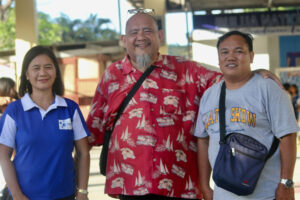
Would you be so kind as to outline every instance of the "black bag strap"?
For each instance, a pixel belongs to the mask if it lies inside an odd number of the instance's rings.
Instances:
[[[274,136],[274,138],[269,152],[266,158],[266,160],[270,158],[275,152],[280,142],[280,140]]]
[[[226,130],[225,113],[225,104],[226,90],[226,86],[225,81],[222,83],[220,96],[219,103],[219,113],[220,137],[220,144],[224,144],[225,142]],[[274,138],[269,152],[266,158],[266,160],[272,156],[275,152],[279,144],[280,140],[274,136]]]
[[[121,104],[116,116],[113,126],[112,130],[113,130],[116,123],[125,109],[127,105],[130,101],[136,92],[140,87],[146,78],[146,77],[150,75],[152,71],[157,67],[153,65],[150,66],[152,67],[147,68],[145,71],[138,80],[132,88]],[[111,132],[112,134],[112,131]]]
[[[225,109],[226,111],[225,104],[226,90],[226,86],[224,81],[221,87],[221,90],[219,104],[219,118],[220,134],[220,144],[224,144],[225,142],[226,131],[225,116]]]

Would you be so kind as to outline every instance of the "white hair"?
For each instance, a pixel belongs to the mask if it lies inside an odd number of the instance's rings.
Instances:
[[[136,56],[136,63],[139,67],[144,68],[149,68],[147,67],[151,66],[152,62],[151,58],[149,54],[142,54],[144,55],[140,55]]]

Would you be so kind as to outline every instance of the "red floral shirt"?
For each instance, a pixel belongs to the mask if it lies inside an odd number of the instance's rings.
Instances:
[[[196,139],[193,134],[200,99],[206,89],[212,85],[217,79],[221,77],[220,73],[208,70],[197,63],[179,57],[160,55],[158,61],[154,63],[157,67],[146,79],[134,96],[116,124],[111,139],[108,156],[105,194],[143,195],[150,193],[160,195],[182,198],[201,198],[199,189],[197,165],[197,146]],[[142,74],[132,66],[127,56],[121,61],[116,62],[107,68],[97,88],[87,121],[88,127],[97,140],[92,145],[99,145],[103,143],[105,130],[111,129],[114,118],[121,103],[132,87]]]

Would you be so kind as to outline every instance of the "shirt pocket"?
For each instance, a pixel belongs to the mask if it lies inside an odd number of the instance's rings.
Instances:
[[[162,113],[166,115],[183,115],[183,113],[185,109],[184,105],[185,99],[185,92],[184,90],[172,89],[163,88],[162,93],[163,98],[162,99]]]

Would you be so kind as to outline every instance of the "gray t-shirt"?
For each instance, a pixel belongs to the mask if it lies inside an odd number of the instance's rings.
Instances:
[[[265,79],[259,75],[255,74],[243,87],[235,90],[230,90],[226,89],[226,99],[225,103],[226,111],[226,133],[236,132],[251,136],[262,143],[270,149],[273,139],[273,135],[279,138],[290,133],[294,133],[298,131],[298,126],[293,111],[292,104],[285,91],[280,88],[273,80]],[[204,138],[210,136],[208,152],[210,165],[213,167],[219,150],[219,140],[220,136],[219,129],[219,99],[222,82],[214,85],[206,91],[201,100],[199,110],[195,132],[195,136]],[[228,199],[233,200],[251,199],[260,200],[271,200],[275,199],[275,192],[280,180],[280,170],[281,168],[279,147],[274,154],[267,162],[260,177],[254,192],[250,195],[246,196],[239,196],[220,188],[215,185],[214,190],[214,200],[220,200]]]

